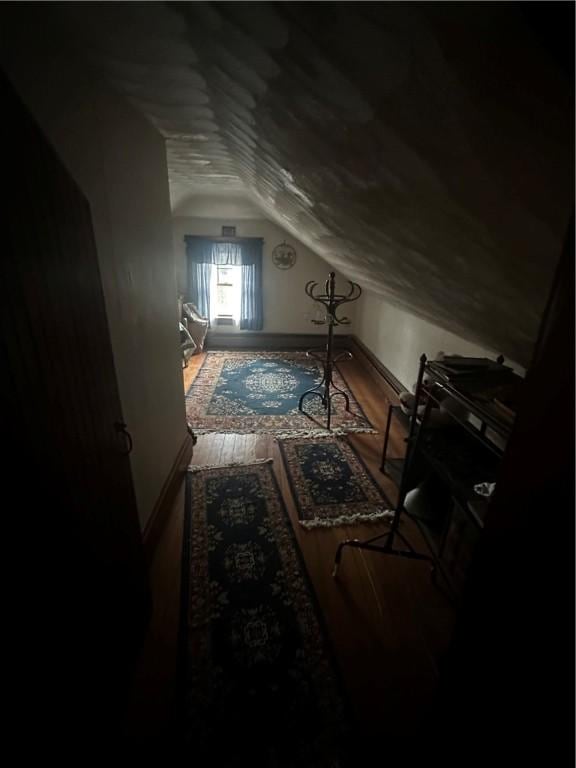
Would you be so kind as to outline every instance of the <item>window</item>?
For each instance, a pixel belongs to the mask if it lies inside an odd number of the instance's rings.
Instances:
[[[185,239],[188,262],[189,295],[204,316],[214,320],[216,325],[236,325],[243,330],[263,330],[262,272],[262,258],[263,242],[262,238],[237,238],[229,241],[224,238],[214,238],[186,235]]]
[[[210,303],[214,318],[230,318],[237,323],[240,316],[240,266],[217,266],[212,270],[213,278],[211,289],[211,297]]]

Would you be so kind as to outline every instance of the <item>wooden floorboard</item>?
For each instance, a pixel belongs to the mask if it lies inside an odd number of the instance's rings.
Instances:
[[[335,551],[342,538],[368,538],[388,529],[384,525],[367,524],[305,531],[299,524],[277,443],[272,435],[199,434],[192,463],[200,465],[273,458],[274,469],[318,600],[348,695],[366,740],[389,730],[396,738],[409,737],[430,712],[442,655],[446,651],[454,621],[454,611],[442,592],[432,584],[427,564],[351,549],[345,551],[337,580],[331,574]],[[130,739],[150,739],[161,734],[168,720],[175,679],[180,586],[184,496],[182,490],[156,550],[150,574],[154,603],[153,617],[137,677],[129,727]],[[396,394],[383,382],[380,387],[358,361],[344,361],[340,367],[354,395],[380,434],[353,434],[349,438],[392,503],[396,500],[397,489],[390,479],[379,472],[385,423],[389,402],[397,403]],[[405,434],[393,419],[388,456],[403,456]],[[191,358],[183,372],[184,388],[187,392],[204,358],[204,353]],[[415,525],[404,518],[400,527],[416,549],[427,551]]]

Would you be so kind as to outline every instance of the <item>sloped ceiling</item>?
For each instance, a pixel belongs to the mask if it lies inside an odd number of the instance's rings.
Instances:
[[[66,4],[54,8],[59,23],[79,52],[142,111],[165,136],[171,184],[189,188],[189,195],[248,194],[265,212],[351,279],[385,296],[388,301],[527,364],[567,224],[572,196],[571,90],[567,80],[518,5],[460,3],[124,3]]]

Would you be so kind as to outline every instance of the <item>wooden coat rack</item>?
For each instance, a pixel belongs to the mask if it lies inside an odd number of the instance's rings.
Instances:
[[[316,360],[322,364],[323,375],[319,384],[311,388],[302,394],[299,400],[298,409],[303,413],[303,403],[305,398],[310,395],[320,397],[326,413],[327,423],[327,430],[331,429],[332,397],[339,396],[344,397],[346,410],[350,413],[350,404],[348,394],[334,384],[333,377],[333,371],[335,366],[339,361],[352,358],[351,352],[346,351],[342,352],[335,357],[333,353],[333,334],[334,326],[351,324],[347,317],[337,317],[338,310],[343,305],[357,300],[363,292],[358,284],[349,281],[350,289],[347,294],[337,294],[335,290],[335,273],[331,272],[325,283],[325,293],[317,293],[318,282],[310,281],[305,285],[305,292],[309,297],[323,306],[326,312],[322,320],[311,320],[318,325],[328,325],[327,343],[324,356],[320,356],[313,350],[307,350],[307,356]]]

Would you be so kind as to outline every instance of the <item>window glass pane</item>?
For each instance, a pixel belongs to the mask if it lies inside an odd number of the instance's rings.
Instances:
[[[240,296],[241,268],[238,266],[217,266],[213,271],[213,279],[211,295],[211,309],[213,317],[232,317],[236,320],[239,320],[240,310]]]
[[[217,288],[217,300],[218,314],[232,314],[232,306],[234,297],[233,294],[233,285],[219,285]]]
[[[233,285],[234,282],[233,267],[217,267],[217,273],[218,271],[217,280],[219,285]]]

